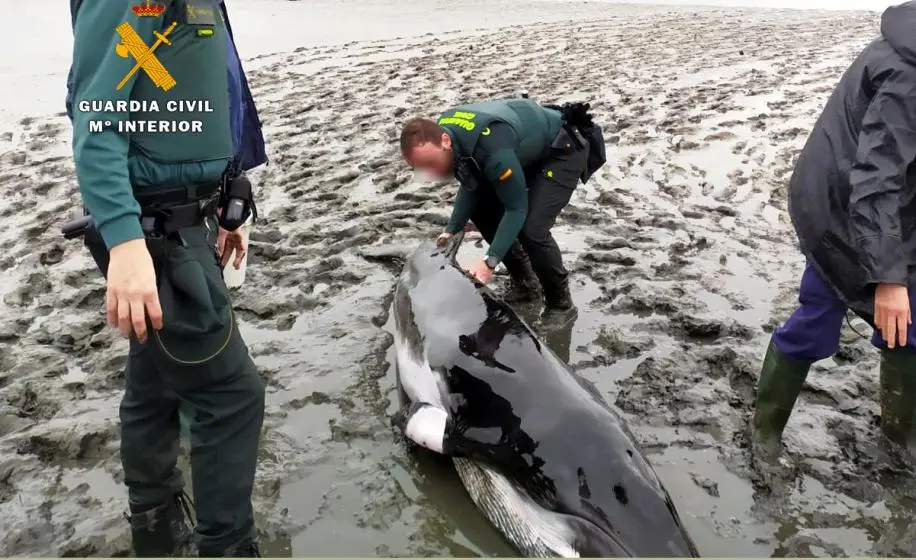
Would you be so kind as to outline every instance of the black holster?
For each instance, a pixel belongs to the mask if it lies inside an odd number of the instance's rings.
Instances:
[[[184,243],[179,233],[181,229],[199,226],[215,215],[219,189],[219,183],[203,184],[159,190],[152,192],[135,191],[134,195],[141,206],[141,224],[150,254],[153,258],[162,253],[167,242],[177,239],[179,243]],[[85,244],[103,275],[107,277],[107,271],[109,260],[109,250],[85,208],[84,215],[63,225],[61,229],[64,237],[70,239],[82,236]]]

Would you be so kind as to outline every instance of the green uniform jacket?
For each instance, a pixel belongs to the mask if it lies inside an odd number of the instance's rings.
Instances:
[[[487,254],[502,260],[521,231],[528,213],[526,170],[539,164],[548,154],[550,145],[562,126],[562,115],[557,111],[544,108],[533,101],[525,99],[510,99],[460,106],[445,112],[438,121],[453,140],[456,172],[462,167],[462,158],[473,158],[482,175],[475,177],[471,174],[463,180],[458,192],[452,214],[446,232],[456,233],[462,229],[470,218],[477,201],[476,188],[493,188],[505,207],[505,212]],[[475,180],[484,184],[473,185],[468,182]]]
[[[133,195],[133,189],[203,183],[219,179],[233,153],[229,120],[229,99],[226,69],[226,29],[216,4],[205,0],[175,0],[163,17],[139,17],[132,9],[134,2],[95,0],[80,3],[73,20],[74,45],[72,66],[73,128],[74,161],[82,198],[108,248],[144,236],[139,222],[140,208]],[[153,54],[175,81],[175,85],[166,91],[158,87],[141,67],[118,91],[117,86],[136,64],[135,54],[125,52],[117,28],[128,23],[146,46],[151,47],[157,40],[154,32],[164,33],[173,21],[177,23],[167,38],[171,44],[161,43]],[[156,132],[124,131],[125,122],[148,121],[201,121],[201,132]],[[167,105],[169,101],[209,101],[209,111],[169,112]],[[159,110],[120,111],[103,103],[135,101],[157,102]],[[104,123],[104,131],[92,131],[93,123]]]

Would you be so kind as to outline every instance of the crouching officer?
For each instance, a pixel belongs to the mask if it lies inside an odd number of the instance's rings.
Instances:
[[[222,251],[244,248],[235,229],[250,210],[250,184],[246,201],[242,171],[266,161],[259,124],[231,37],[224,6],[216,0],[168,0],[163,3],[71,2],[74,38],[73,58],[68,87],[68,112],[72,118],[74,162],[83,203],[92,218],[84,240],[107,280],[107,321],[131,341],[124,373],[125,391],[120,408],[121,458],[128,492],[133,549],[138,557],[181,555],[190,538],[183,478],[176,464],[179,446],[179,403],[190,415],[191,461],[196,518],[195,535],[200,556],[258,556],[251,500],[264,407],[264,386],[240,335],[214,246],[216,211],[219,207]],[[198,129],[170,129],[167,121],[198,121]],[[178,101],[195,101],[197,110],[171,113]],[[244,216],[224,219],[238,204],[241,196]],[[126,110],[116,102],[136,104]],[[107,123],[101,130],[91,123]]]
[[[460,185],[449,223],[439,238],[440,244],[463,229],[470,218],[489,244],[488,253],[468,271],[481,282],[486,283],[499,263],[504,262],[513,284],[504,299],[511,302],[535,301],[539,296],[538,284],[543,291],[545,307],[541,320],[544,325],[569,321],[577,313],[570,294],[568,275],[558,246],[550,231],[563,208],[567,205],[580,179],[586,181],[604,161],[604,142],[599,128],[591,122],[585,104],[563,107],[543,107],[529,99],[508,99],[461,106],[446,111],[437,121],[416,117],[404,124],[400,139],[401,152],[409,166],[441,178],[454,174]]]
[[[914,415],[916,411],[916,333],[911,320],[916,294],[916,33],[916,2],[911,1],[884,11],[880,37],[868,45],[846,72],[824,108],[798,160],[789,185],[789,211],[807,262],[798,293],[799,307],[773,335],[761,370],[753,425],[756,447],[764,458],[772,458],[812,362],[832,356],[838,349],[841,327],[848,307],[876,328],[872,341],[880,350],[881,426],[885,436],[916,454]]]

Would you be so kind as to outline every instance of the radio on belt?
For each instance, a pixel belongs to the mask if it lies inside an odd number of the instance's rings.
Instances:
[[[256,211],[253,200],[252,186],[250,181],[244,173],[238,176],[227,180],[224,186],[220,202],[218,220],[220,227],[228,231],[235,231],[245,223],[250,216],[257,217]]]

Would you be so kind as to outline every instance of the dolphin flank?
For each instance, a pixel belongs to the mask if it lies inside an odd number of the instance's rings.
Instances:
[[[454,259],[463,236],[459,233],[446,248],[424,242],[406,261],[395,290],[394,303],[398,387],[406,401],[393,420],[409,440],[432,451],[452,457],[458,473],[471,498],[484,515],[522,555],[530,557],[697,557],[698,553],[665,489],[618,412],[608,404],[592,384],[571,371],[500,298],[461,271]]]

